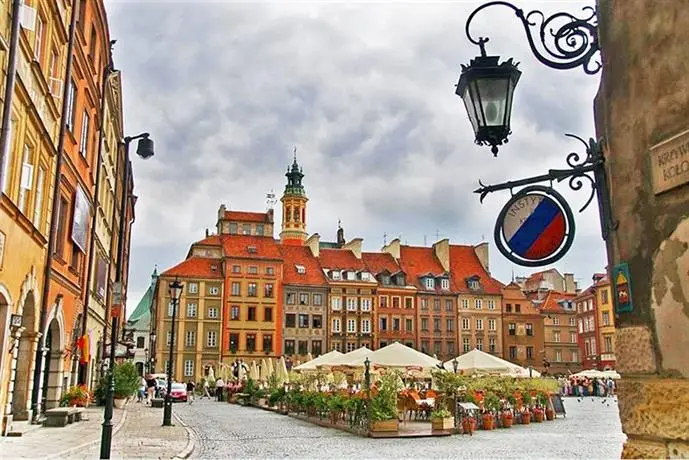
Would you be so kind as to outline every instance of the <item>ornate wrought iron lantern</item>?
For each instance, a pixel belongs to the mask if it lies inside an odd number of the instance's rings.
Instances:
[[[475,142],[479,145],[492,145],[491,151],[496,157],[498,152],[498,145],[508,142],[508,137],[511,132],[510,126],[513,95],[521,73],[511,58],[499,64],[499,56],[487,56],[485,51],[484,40],[480,41],[481,55],[473,59],[468,66],[462,65],[462,70],[456,90],[456,94],[462,98],[475,134]]]

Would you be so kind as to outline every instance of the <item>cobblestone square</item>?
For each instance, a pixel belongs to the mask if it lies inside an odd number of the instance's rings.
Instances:
[[[319,427],[293,418],[257,409],[204,400],[198,401],[191,405],[175,405],[175,411],[197,434],[197,445],[192,457],[197,458],[383,458],[436,457],[485,458],[619,458],[625,437],[622,431],[616,402],[611,399],[587,398],[579,401],[575,398],[565,398],[566,417],[550,422],[525,426],[518,425],[506,430],[478,431],[472,437],[458,435],[440,438],[374,439],[355,436],[338,430]]]

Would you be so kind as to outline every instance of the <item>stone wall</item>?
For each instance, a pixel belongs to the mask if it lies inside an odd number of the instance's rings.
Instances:
[[[627,262],[630,270],[633,312],[616,314],[617,331],[616,336],[618,367],[624,378],[619,382],[620,412],[623,429],[629,438],[622,455],[627,458],[689,456],[689,337],[689,183],[661,192],[658,164],[653,162],[652,147],[689,129],[689,27],[689,0],[658,2],[654,0],[598,0],[599,32],[604,68],[595,107],[598,136],[603,139],[609,177],[614,218],[620,225],[608,242],[609,265]]]

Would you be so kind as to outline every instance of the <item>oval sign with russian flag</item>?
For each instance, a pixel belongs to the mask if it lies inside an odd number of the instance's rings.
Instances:
[[[562,196],[550,187],[540,186],[532,186],[524,189],[514,195],[502,210],[496,223],[495,232],[496,245],[502,254],[512,261],[523,266],[542,266],[552,264],[564,256],[573,242],[575,226],[571,209]]]

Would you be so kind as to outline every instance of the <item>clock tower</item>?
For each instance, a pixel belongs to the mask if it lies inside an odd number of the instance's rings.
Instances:
[[[281,199],[282,205],[282,230],[280,234],[281,243],[287,245],[303,245],[308,236],[306,230],[306,207],[308,200],[302,182],[304,176],[303,171],[298,165],[296,157],[296,147],[292,165],[288,169],[286,174],[287,182],[284,193]]]

